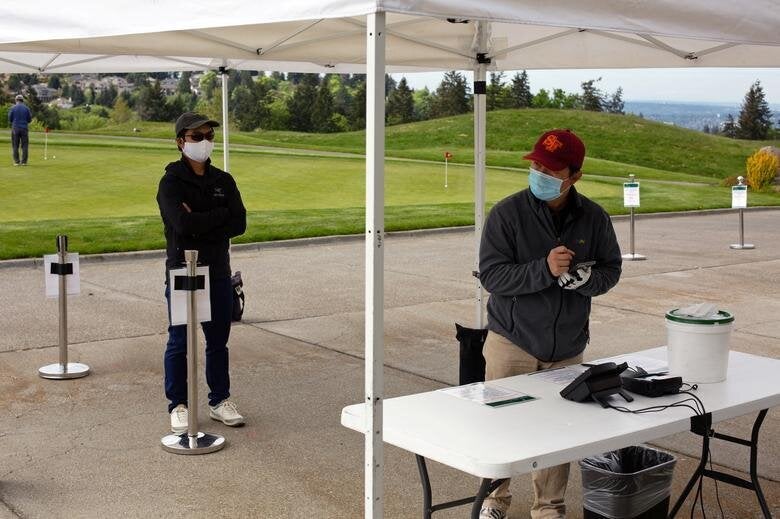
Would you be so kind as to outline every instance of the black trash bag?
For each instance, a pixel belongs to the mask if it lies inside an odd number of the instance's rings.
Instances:
[[[236,271],[236,273],[232,275],[231,282],[233,293],[232,320],[237,322],[242,320],[245,304],[245,296],[243,290],[243,283],[241,273],[240,271]]]
[[[633,446],[584,459],[579,462],[582,475],[584,518],[631,519],[651,519],[667,517],[671,485],[676,458],[672,454],[641,446]]]
[[[482,353],[483,346],[488,332],[486,329],[474,329],[465,327],[455,323],[456,329],[456,337],[460,344],[459,367],[459,384],[463,385],[472,383],[485,381],[485,360]]]

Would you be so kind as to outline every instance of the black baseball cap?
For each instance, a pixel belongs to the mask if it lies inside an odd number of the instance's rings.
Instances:
[[[184,112],[177,120],[175,124],[175,134],[178,138],[182,132],[189,129],[194,129],[204,125],[208,125],[212,127],[219,127],[220,125],[218,122],[200,114],[193,112]]]

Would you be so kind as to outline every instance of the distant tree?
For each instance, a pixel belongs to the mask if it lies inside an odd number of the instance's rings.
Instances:
[[[605,110],[610,113],[624,114],[624,102],[622,98],[622,87],[618,87],[618,88],[613,94],[610,98],[605,104]]]
[[[311,121],[313,130],[324,133],[328,133],[336,131],[333,119],[334,111],[333,97],[327,80],[323,80],[316,89],[316,93],[313,105],[311,109]]]
[[[116,87],[112,84],[107,88],[105,88],[100,92],[95,100],[95,103],[105,107],[109,107],[113,106],[118,96],[118,92]]]
[[[199,84],[199,88],[206,100],[210,100],[213,98],[215,90],[217,89],[217,84],[218,80],[217,75],[214,71],[208,71],[200,77]]]
[[[271,73],[271,78],[277,81],[286,81],[285,73],[281,72],[277,72],[275,71]]]
[[[252,131],[259,127],[261,122],[261,116],[259,108],[260,104],[252,88],[243,85],[239,85],[232,91],[230,105],[233,119],[240,131]]]
[[[60,77],[58,74],[54,74],[49,77],[47,84],[48,87],[53,89],[58,90],[61,88],[61,82]]]
[[[413,110],[413,120],[426,120],[430,118],[431,105],[433,97],[427,87],[415,90],[413,94],[414,109]]]
[[[552,93],[551,105],[556,108],[567,109],[575,109],[581,104],[580,97],[576,94],[570,94],[559,88],[555,88]]]
[[[757,80],[750,88],[746,94],[740,112],[738,121],[737,136],[742,139],[759,140],[766,139],[769,132],[772,126],[772,114],[759,81]]]
[[[167,108],[165,94],[161,89],[159,80],[155,80],[154,83],[148,83],[141,87],[135,109],[141,120],[166,121],[171,118]]]
[[[721,132],[724,136],[731,138],[737,138],[737,127],[733,116],[729,113],[726,120],[723,124]]]
[[[501,108],[500,102],[502,98],[502,93],[505,89],[503,82],[504,72],[491,72],[489,76],[489,81],[486,90],[486,106],[487,112]]]
[[[581,96],[582,108],[588,111],[594,111],[599,112],[604,111],[603,100],[603,95],[600,90],[596,88],[595,83],[601,80],[600,76],[598,79],[586,81],[581,83],[582,92]]]
[[[60,129],[60,118],[58,110],[45,104],[41,103],[34,90],[31,87],[27,92],[26,100],[33,114],[34,119],[40,122],[43,127],[47,127],[53,129]]]
[[[24,86],[29,87],[33,85],[38,83],[38,79],[36,74],[10,74],[8,80],[7,85],[9,89],[13,92],[20,92]]]
[[[550,96],[546,89],[540,89],[534,96],[532,102],[532,106],[535,108],[553,108],[558,107]]]
[[[387,98],[397,87],[397,83],[393,77],[388,74],[385,74],[385,97]]]
[[[402,77],[397,86],[389,96],[387,104],[387,120],[389,124],[397,124],[410,122],[414,120],[414,104],[413,91],[409,88],[405,77]]]
[[[312,111],[317,95],[317,90],[319,79],[318,74],[302,74],[302,75],[293,95],[287,102],[290,129],[295,131],[308,132],[314,131],[314,127],[312,119]]]
[[[111,119],[115,122],[119,124],[124,123],[128,121],[132,118],[132,113],[124,97],[118,96],[115,101],[111,115]]]
[[[450,71],[445,73],[442,81],[436,91],[431,107],[431,117],[443,117],[461,114],[470,111],[470,105],[468,95],[470,90],[465,77],[460,73],[456,71]]]
[[[291,72],[287,74],[287,79],[291,84],[296,85],[300,83],[307,74],[303,73],[299,73]]]
[[[511,106],[514,108],[528,108],[532,106],[533,98],[531,91],[527,72],[523,69],[522,73],[517,73],[513,76],[510,90]]]
[[[79,106],[85,104],[85,97],[83,91],[76,85],[72,85],[70,89],[70,96],[73,106]]]
[[[707,134],[711,133],[710,125],[706,123],[705,122],[702,129],[703,133]]]
[[[351,129],[354,130],[358,130],[365,129],[366,125],[366,100],[367,96],[365,79],[356,84],[347,118]]]
[[[192,73],[188,71],[183,71],[181,75],[177,84],[177,93],[186,94],[192,94],[191,81]]]

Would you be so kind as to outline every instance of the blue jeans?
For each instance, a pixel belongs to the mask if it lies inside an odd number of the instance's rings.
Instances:
[[[12,154],[14,163],[19,164],[26,164],[28,160],[28,129],[24,128],[12,128]],[[22,151],[20,160],[19,150],[20,146]]]
[[[229,360],[228,343],[231,327],[233,297],[230,277],[222,279],[210,279],[211,321],[201,323],[206,340],[206,380],[209,387],[209,405],[214,406],[230,396]],[[179,404],[187,405],[187,325],[171,326],[169,323],[168,331],[169,335],[164,358],[165,380],[165,394],[170,402],[168,407],[169,413]],[[165,295],[168,302],[168,315],[170,324],[170,287],[166,284]]]

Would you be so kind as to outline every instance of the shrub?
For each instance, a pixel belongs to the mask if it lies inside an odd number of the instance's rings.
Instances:
[[[771,184],[777,173],[780,162],[774,154],[764,151],[759,150],[749,157],[746,164],[747,174],[747,184],[755,190],[759,190]]]

